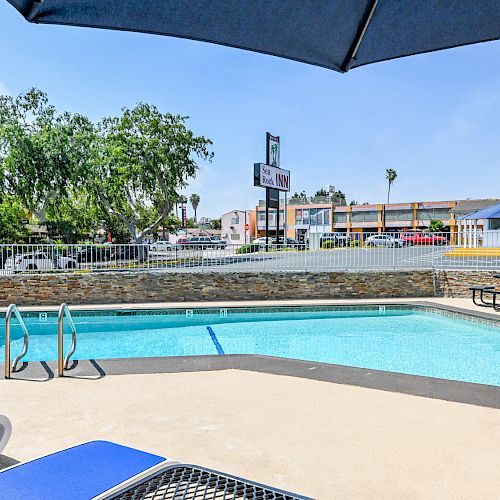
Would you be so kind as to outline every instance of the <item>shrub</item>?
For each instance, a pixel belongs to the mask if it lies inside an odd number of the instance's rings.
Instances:
[[[322,249],[331,249],[339,247],[339,244],[334,240],[327,240],[322,243]]]
[[[237,249],[236,253],[239,254],[243,254],[254,253],[259,251],[259,244],[247,244]]]
[[[352,247],[359,247],[360,245],[360,240],[351,240],[350,245]]]

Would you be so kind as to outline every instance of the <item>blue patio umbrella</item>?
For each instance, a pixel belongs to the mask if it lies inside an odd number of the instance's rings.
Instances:
[[[500,38],[500,0],[146,0],[8,0],[28,21],[36,23],[59,24],[144,32],[198,40],[265,53],[345,72],[349,69],[380,61]]]

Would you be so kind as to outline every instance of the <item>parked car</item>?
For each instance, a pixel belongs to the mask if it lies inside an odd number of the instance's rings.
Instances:
[[[178,239],[175,245],[175,248],[178,250],[185,249],[189,248],[189,239],[185,238],[180,238],[182,239]]]
[[[266,245],[266,237],[264,236],[265,237],[260,237],[255,239],[252,243],[260,246],[260,248],[264,249]],[[267,241],[269,247],[272,247],[273,243],[273,240],[275,243],[276,239],[277,238],[270,236],[269,236]],[[276,245],[276,243],[273,244]]]
[[[335,246],[349,246],[351,239],[349,235],[344,233],[334,232],[329,232],[327,233],[323,233],[320,238],[320,247],[322,247],[325,241],[333,241],[335,244]]]
[[[266,243],[266,237],[258,237],[260,238],[256,238],[252,243],[254,244],[265,245]],[[273,239],[272,237],[269,237],[268,241],[270,245]]]
[[[298,249],[305,249],[305,243],[301,243],[295,239],[293,238],[286,238],[286,246]],[[278,240],[274,239],[270,240],[271,245],[274,247],[284,247],[285,245],[285,241],[282,237]]]
[[[136,260],[143,261],[147,260],[149,251],[148,245],[126,244],[117,244],[113,249],[112,258],[118,260]]]
[[[407,245],[407,242],[401,239],[391,235],[375,235],[368,237],[365,241],[365,246],[374,246],[395,247],[402,247]]]
[[[52,257],[43,251],[38,251],[11,256],[6,259],[4,268],[13,272],[54,270],[61,269],[77,269],[79,266],[77,260],[69,256],[56,256]]]
[[[407,244],[416,245],[438,245],[442,246],[447,244],[447,238],[443,236],[435,235],[437,234],[429,233],[418,232],[407,232],[399,234],[399,238],[407,242]]]
[[[176,247],[172,242],[165,240],[157,240],[157,241],[151,244],[150,246],[150,250],[156,252],[168,252],[173,251]]]
[[[210,238],[212,241],[213,242],[217,244],[219,248],[223,249],[227,247],[228,244],[226,240],[219,239],[219,238],[215,236],[211,236]]]
[[[227,247],[227,242],[223,240],[219,240],[218,238],[214,237],[207,237],[193,237],[188,240],[187,246],[191,248],[199,248],[203,249],[214,248],[223,249]]]
[[[77,260],[78,263],[89,263],[106,261],[111,260],[112,256],[112,249],[110,245],[97,246],[91,245],[83,246],[78,248],[72,252],[72,257]]]

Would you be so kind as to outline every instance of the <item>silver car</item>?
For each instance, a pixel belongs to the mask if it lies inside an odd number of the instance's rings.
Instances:
[[[406,245],[406,241],[403,240],[390,235],[373,235],[365,239],[365,246],[371,246],[394,247],[402,247]]]
[[[174,250],[175,249],[175,245],[171,242],[166,240],[157,240],[157,241],[151,244],[150,246],[150,250],[154,252],[169,252]]]

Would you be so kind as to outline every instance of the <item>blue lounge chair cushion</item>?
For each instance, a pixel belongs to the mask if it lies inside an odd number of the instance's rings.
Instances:
[[[92,441],[45,456],[19,465],[0,473],[0,498],[17,498],[25,500],[88,500],[158,464],[164,462],[165,458],[128,447],[105,441]]]

